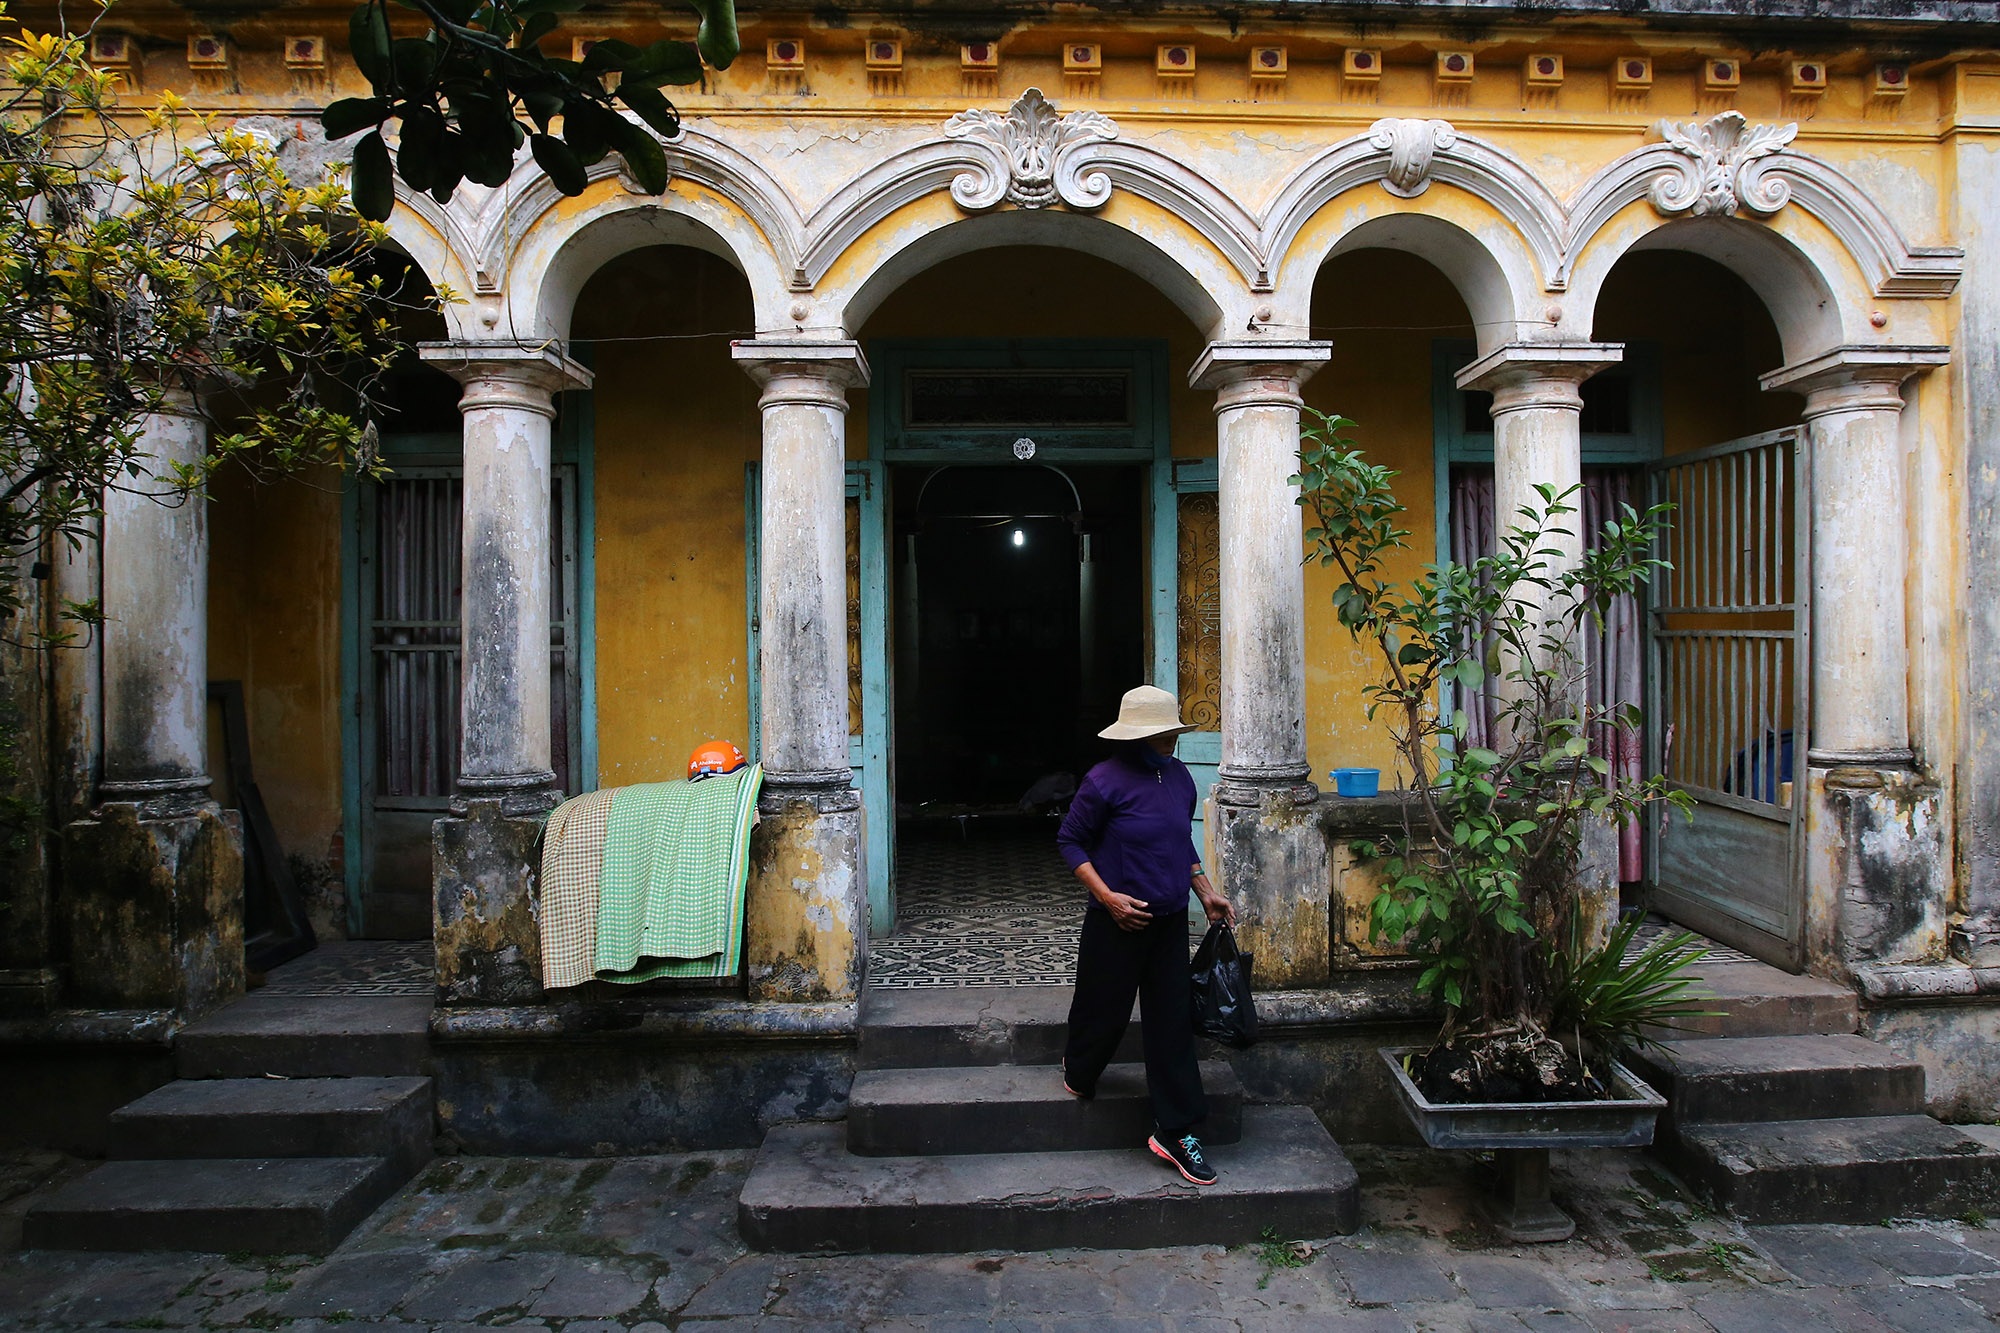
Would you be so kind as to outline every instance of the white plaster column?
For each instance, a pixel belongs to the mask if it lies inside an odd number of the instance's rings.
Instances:
[[[1301,384],[1331,357],[1330,342],[1242,342],[1210,343],[1188,377],[1192,388],[1216,390],[1221,597],[1220,602],[1221,783],[1226,787],[1255,789],[1311,786],[1305,734],[1303,516],[1291,478],[1299,468]]]
[[[1576,512],[1558,518],[1542,547],[1562,552],[1552,575],[1580,560],[1584,545],[1581,495],[1581,383],[1606,366],[1620,362],[1623,352],[1621,345],[1585,343],[1552,345],[1516,344],[1504,346],[1463,368],[1456,377],[1458,388],[1491,393],[1494,442],[1496,532],[1503,533],[1523,522],[1521,510],[1543,511],[1548,507],[1536,487],[1548,486]],[[1523,599],[1539,606],[1538,589],[1524,588]],[[1507,681],[1498,684],[1504,696],[1510,693]]]
[[[1256,956],[1260,985],[1278,989],[1323,986],[1329,977],[1331,862],[1308,763],[1305,728],[1303,516],[1291,478],[1299,470],[1301,383],[1330,358],[1329,343],[1241,341],[1209,344],[1190,372],[1191,386],[1216,390],[1220,532],[1221,706],[1222,752],[1210,819],[1214,852],[1209,870],[1237,907],[1241,943]]]
[[[845,789],[853,779],[848,757],[848,659],[846,637],[845,477],[847,390],[867,384],[869,370],[857,344],[841,341],[804,343],[738,342],[733,354],[762,388],[763,451],[760,490],[760,640],[762,748],[768,783],[778,786]]]
[[[1906,603],[1908,532],[1904,445],[1901,429],[1904,383],[1950,358],[1943,347],[1845,347],[1762,377],[1763,388],[1803,393],[1810,439],[1812,700],[1808,763],[1816,767],[1852,766],[1906,768],[1911,764]]]
[[[140,422],[141,474],[106,491],[101,555],[103,750],[98,795],[103,800],[136,802],[147,812],[169,812],[207,801],[210,779],[206,769],[208,544],[205,499],[176,492],[173,468],[198,464],[205,452],[207,428],[193,394],[179,388],[167,390],[159,409]]]
[[[548,808],[557,797],[550,733],[550,516],[553,475],[551,428],[556,391],[590,386],[592,372],[551,348],[427,343],[421,356],[462,382],[463,441],[461,744],[457,799],[499,799],[506,814]]]
[[[1762,387],[1804,395],[1810,496],[1810,698],[1803,795],[1805,958],[1810,970],[1848,980],[1859,970],[1934,960],[1946,947],[1951,890],[1950,850],[1944,839],[1943,792],[1918,765],[1911,746],[1907,596],[1909,532],[1904,385],[1949,357],[1945,348],[1846,346],[1763,376]]]
[[[208,532],[205,498],[179,493],[173,468],[198,464],[206,451],[206,424],[192,393],[170,387],[156,410],[139,420],[139,473],[106,490],[98,567],[104,617],[100,648],[101,762],[94,806],[63,826],[63,884],[57,907],[68,967],[65,1001],[81,1008],[170,1008],[190,1018],[240,995],[244,989],[242,840],[210,795],[206,764]],[[72,681],[80,707],[90,703],[88,684]],[[65,744],[89,740],[84,726],[65,737]]]
[[[761,386],[762,452],[759,567],[761,758],[765,770],[763,817],[753,837],[744,956],[747,989],[752,999],[788,1002],[857,1000],[865,974],[869,922],[861,800],[849,761],[845,532],[846,393],[868,383],[867,362],[853,341],[758,341],[736,343],[733,356]]]

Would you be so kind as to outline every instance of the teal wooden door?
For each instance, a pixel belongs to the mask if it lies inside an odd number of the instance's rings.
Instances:
[[[1196,783],[1198,802],[1192,836],[1207,865],[1211,859],[1205,838],[1204,807],[1218,774],[1220,755],[1219,525],[1217,463],[1215,459],[1161,458],[1154,466],[1151,524],[1152,681],[1178,695],[1183,721],[1196,728],[1181,737],[1175,753],[1188,767]]]
[[[894,801],[890,751],[892,685],[889,664],[888,590],[886,564],[886,472],[881,461],[847,463],[844,525],[846,540],[846,631],[848,660],[849,762],[854,772],[853,784],[862,794],[864,826],[863,837],[871,936],[885,936],[894,929]],[[751,749],[761,755],[761,677],[759,601],[761,535],[758,464],[749,464],[746,479],[746,595],[748,600]]]

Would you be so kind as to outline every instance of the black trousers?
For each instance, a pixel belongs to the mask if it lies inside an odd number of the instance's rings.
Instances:
[[[1140,1005],[1146,1074],[1156,1128],[1164,1135],[1178,1137],[1197,1127],[1208,1115],[1199,1071],[1192,1026],[1187,912],[1158,915],[1141,931],[1120,930],[1108,912],[1093,909],[1084,912],[1074,996],[1070,1011],[1064,1065],[1071,1087],[1090,1094],[1125,1034],[1136,992]]]

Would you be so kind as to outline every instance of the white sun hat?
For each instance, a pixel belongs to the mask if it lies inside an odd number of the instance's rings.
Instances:
[[[1138,740],[1162,734],[1181,734],[1194,729],[1181,721],[1177,700],[1171,692],[1146,684],[1130,690],[1122,698],[1117,722],[1097,733],[1099,737],[1111,740]]]

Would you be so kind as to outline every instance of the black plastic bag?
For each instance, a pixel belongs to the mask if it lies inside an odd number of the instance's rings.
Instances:
[[[1246,1048],[1256,1043],[1258,1025],[1250,983],[1252,956],[1239,950],[1233,932],[1228,925],[1218,922],[1210,926],[1191,962],[1193,1028],[1195,1033],[1237,1048]]]

